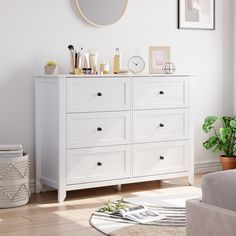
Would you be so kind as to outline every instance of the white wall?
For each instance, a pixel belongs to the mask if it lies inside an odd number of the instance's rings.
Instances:
[[[6,1],[0,0],[0,113],[0,143],[23,142],[26,151],[34,157],[34,92],[33,75],[42,72],[44,63],[52,59],[59,63],[61,72],[68,73],[69,57],[67,44],[73,44],[79,47],[99,49],[100,55],[100,60],[110,60],[115,49],[118,45],[123,53],[124,63],[131,55],[141,55],[148,61],[148,45],[170,45],[172,60],[176,65],[178,73],[188,73],[197,75],[194,79],[195,85],[195,154],[196,162],[203,162],[207,160],[212,160],[213,155],[203,149],[202,144],[206,137],[200,129],[205,116],[212,114],[232,114],[233,106],[232,102],[233,94],[233,55],[232,48],[233,30],[232,19],[233,0],[216,0],[216,31],[182,30],[177,30],[177,1],[171,0],[130,0],[126,14],[117,24],[106,28],[96,28],[85,23],[72,9],[72,3],[68,0],[10,0]]]
[[[234,104],[233,102],[234,110],[233,114],[236,115],[236,40],[235,42],[236,38],[236,1],[234,1],[233,4],[233,46],[234,58],[233,63],[234,61],[233,65],[234,71],[234,85],[233,96]]]

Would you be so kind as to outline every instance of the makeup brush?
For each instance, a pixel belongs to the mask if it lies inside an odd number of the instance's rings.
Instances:
[[[68,48],[71,52],[72,51],[74,50],[74,46],[73,45],[69,45]]]
[[[73,45],[69,45],[68,48],[69,49],[71,54],[70,57],[70,74],[73,74],[74,73],[75,65],[75,61],[74,50],[74,46]]]
[[[81,68],[82,70],[82,54],[83,48],[80,48],[80,52],[78,52],[78,68]]]
[[[78,68],[78,54],[76,50],[75,53],[75,68]]]

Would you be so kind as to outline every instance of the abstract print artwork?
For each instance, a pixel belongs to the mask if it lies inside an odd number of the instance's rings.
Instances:
[[[215,0],[179,0],[178,3],[178,28],[181,29],[205,29],[214,30],[215,28]]]

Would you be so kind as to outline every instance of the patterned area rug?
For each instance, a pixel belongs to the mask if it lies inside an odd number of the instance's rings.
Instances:
[[[152,226],[134,225],[136,226],[131,226],[120,229],[110,233],[109,235],[112,236],[155,236],[184,236],[185,234],[185,228],[181,227],[182,228],[174,227],[164,227]]]
[[[164,220],[153,222],[143,225],[131,222],[126,220],[110,218],[108,215],[101,213],[93,213],[90,220],[90,224],[95,228],[101,232],[107,235],[114,236],[146,236],[144,235],[153,236],[173,236],[185,236],[185,203],[187,199],[201,198],[201,191],[199,188],[191,187],[182,187],[178,188],[163,189],[152,191],[148,191],[136,193],[136,196],[129,198],[125,198],[124,200],[133,204],[141,205],[145,205],[150,209],[155,209],[159,211],[167,217]]]

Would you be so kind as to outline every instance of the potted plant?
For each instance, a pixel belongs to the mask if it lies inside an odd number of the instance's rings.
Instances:
[[[56,72],[57,66],[56,62],[52,61],[48,61],[44,68],[45,70],[45,74],[50,75],[52,75],[56,74],[57,70]]]
[[[236,168],[236,117],[230,117],[226,116],[220,117],[214,116],[210,116],[206,118],[202,127],[204,132],[206,133],[213,132],[213,134],[208,140],[203,143],[203,145],[207,150],[211,150],[214,152],[223,152],[223,154],[220,158],[221,164],[224,170]]]

